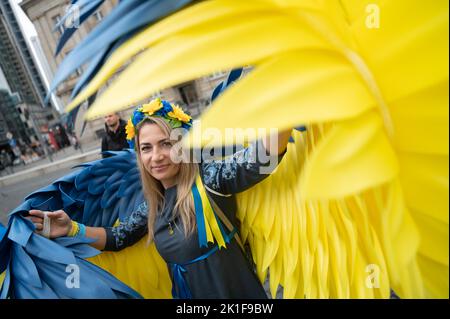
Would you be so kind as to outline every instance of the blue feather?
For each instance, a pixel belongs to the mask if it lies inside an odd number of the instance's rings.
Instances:
[[[97,73],[104,63],[106,59],[109,55],[111,48],[106,48],[108,49],[103,50],[95,56],[93,58],[90,62],[88,67],[86,68],[73,89],[70,98],[72,99],[88,84]]]
[[[23,284],[19,281],[14,281],[14,291],[13,298],[24,299],[58,299],[62,296],[58,296],[44,281],[41,289],[34,289],[28,285]]]
[[[109,190],[106,190],[101,199],[101,200],[100,204],[103,209],[107,209],[113,206],[119,199],[116,194],[117,190],[117,188]]]
[[[88,68],[85,70],[72,91],[71,95],[71,99],[73,99],[95,76],[112,53],[132,36],[135,32],[132,32],[123,36],[118,40],[111,45],[105,50],[101,52],[94,57],[89,64]],[[90,105],[94,101],[90,101],[88,104]]]
[[[61,196],[62,204],[63,202],[63,208],[69,207],[70,206],[77,202],[76,201],[73,197],[66,193],[66,192],[70,192],[70,185],[64,185],[63,183],[59,183],[59,188]]]
[[[74,171],[54,181],[56,182],[53,183],[63,182],[70,183],[72,184],[77,176],[78,176],[79,172],[79,170],[74,170]]]
[[[212,102],[220,95],[231,85],[236,81],[239,80],[243,72],[243,68],[239,68],[237,69],[233,69],[229,74],[226,80],[222,82],[218,85],[216,87],[213,91],[211,98],[211,102]]]
[[[76,263],[75,258],[71,252],[67,249],[58,244],[52,240],[50,240],[37,234],[33,234],[25,247],[26,252],[29,254],[44,260],[52,261],[57,263],[66,264],[72,264]]]
[[[38,190],[34,192],[33,192],[25,197],[25,200],[30,199],[28,198],[33,197],[41,193],[46,193],[51,192],[58,191],[58,189],[56,185],[55,184],[51,184]]]
[[[9,263],[10,257],[10,248],[11,242],[8,238],[7,236],[8,232],[6,228],[0,223],[0,274],[4,272],[6,268]]]
[[[91,179],[88,186],[88,192],[93,195],[98,195],[103,194],[103,193],[105,189],[105,183],[109,176],[107,175],[105,176],[99,176]]]
[[[87,258],[95,255],[100,252],[87,244],[93,239],[73,237],[66,237],[49,240],[33,232],[35,228],[32,222],[21,215],[32,208],[47,210],[65,209],[72,219],[83,222],[90,226],[111,227],[118,218],[122,220],[130,214],[143,199],[136,162],[135,152],[130,151],[114,152],[112,157],[84,164],[80,170],[63,177],[49,186],[31,194],[10,215],[7,227],[0,225],[0,272],[5,270],[5,278],[0,297],[5,298],[141,298],[138,294],[109,274],[101,269],[80,258]],[[77,264],[85,280],[80,283],[85,289],[68,289],[65,285],[65,279],[68,275],[65,267],[70,264]],[[108,191],[111,196],[111,202],[107,201],[108,207],[103,210],[100,206],[103,197]],[[89,190],[97,193],[97,187],[104,190],[101,194],[89,194]],[[117,197],[123,184],[122,197]],[[114,168],[108,170],[108,166]]]
[[[34,197],[28,199],[30,207],[28,208],[31,209],[50,210],[51,204],[52,201],[56,200],[56,196],[52,196],[56,193],[53,192],[52,193],[44,194],[40,194]]]
[[[82,240],[87,238],[69,237],[60,237],[53,240],[63,246],[70,249],[75,256],[79,258],[83,258],[84,259],[93,257],[101,253],[100,251],[87,244],[97,241],[93,239],[86,240]]]
[[[90,171],[91,167],[85,167],[87,168],[83,169],[75,179],[75,186],[77,189],[78,190],[83,190],[87,188],[89,183],[90,177]]]
[[[100,202],[100,198],[96,196],[90,195],[89,194],[86,198],[85,203],[83,214],[83,218],[82,223],[87,225],[90,226],[97,226],[96,224],[92,222],[93,218],[92,216],[96,213],[101,213]]]
[[[8,238],[12,241],[17,243],[22,246],[26,246],[30,239],[35,228],[32,222],[28,220],[17,214],[12,216],[13,219],[10,225],[9,230]]]
[[[48,284],[58,297],[65,296],[71,298],[103,298],[114,299],[115,297],[114,293],[110,287],[94,272],[88,267],[83,267],[85,266],[82,259],[77,258],[75,262],[71,264],[71,268],[67,268],[68,264],[53,263],[46,260],[35,259],[36,266],[41,270],[41,276],[44,282]],[[68,277],[73,271],[70,270],[76,267],[79,269],[80,276],[78,277],[79,281],[79,288],[72,288],[65,283]]]
[[[5,276],[0,292],[0,299],[7,299],[11,294],[11,280],[10,267],[7,267],[6,269]]]
[[[60,65],[55,75],[49,91],[53,92],[59,84],[78,68],[99,52],[124,36],[129,36],[130,33],[139,31],[142,28],[173,12],[178,10],[193,1],[191,0],[151,0],[147,1],[137,0],[129,0],[120,2],[102,22],[76,47],[69,54]]]
[[[77,3],[80,9],[78,13],[79,14],[77,22],[81,25],[85,21],[91,16],[104,1],[105,0],[85,0]],[[72,36],[77,30],[76,26],[71,28],[65,28],[63,33],[57,45],[55,52],[55,56],[57,56],[66,43]],[[73,14],[69,11],[61,20],[56,26],[55,24],[55,29],[59,28],[59,26],[63,25],[67,19]]]
[[[18,280],[37,288],[42,288],[42,283],[40,279],[38,271],[33,261],[29,255],[24,251],[23,247],[15,243],[14,242],[12,246],[14,257],[11,262],[11,265],[14,270],[14,277]]]

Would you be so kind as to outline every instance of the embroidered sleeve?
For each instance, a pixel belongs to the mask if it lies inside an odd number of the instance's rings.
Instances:
[[[259,143],[255,143],[245,148],[222,160],[203,160],[201,164],[201,169],[205,185],[213,190],[223,194],[232,194],[242,192],[265,179],[276,167],[282,158],[284,153],[278,156],[268,156],[265,151],[264,147]]]
[[[148,207],[145,201],[140,204],[136,210],[122,222],[118,226],[114,227],[106,228],[106,244],[104,250],[109,251],[116,251],[121,250],[127,247],[132,245],[141,239],[147,232],[147,221]]]

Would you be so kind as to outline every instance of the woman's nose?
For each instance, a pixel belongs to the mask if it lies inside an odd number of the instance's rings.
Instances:
[[[154,160],[159,161],[163,159],[164,157],[164,155],[160,148],[155,148],[154,151],[153,156]]]

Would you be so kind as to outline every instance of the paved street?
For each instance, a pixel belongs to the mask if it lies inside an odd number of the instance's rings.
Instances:
[[[100,141],[96,140],[89,143],[83,144],[81,149],[76,150],[72,147],[66,148],[53,155],[53,163],[47,158],[42,159],[24,166],[22,165],[14,167],[14,173],[20,173],[26,170],[35,170],[46,165],[52,164],[50,168],[46,169],[45,173],[36,177],[36,173],[30,174],[30,178],[17,178],[18,182],[9,183],[5,186],[0,181],[0,222],[4,224],[7,222],[7,216],[11,210],[18,206],[28,194],[36,190],[49,184],[58,178],[70,172],[71,171],[70,167],[74,166],[81,163],[76,161],[70,162],[70,166],[60,167],[57,164],[74,156],[80,156],[98,148],[100,144]],[[0,180],[8,177],[6,169],[0,176]]]
[[[7,221],[7,216],[9,212],[20,204],[25,197],[32,192],[40,188],[49,184],[53,181],[62,176],[70,172],[70,168],[65,168],[50,173],[45,175],[32,178],[10,185],[4,186],[0,188],[0,220],[4,225]]]

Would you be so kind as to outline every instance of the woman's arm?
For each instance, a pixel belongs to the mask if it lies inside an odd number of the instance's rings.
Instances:
[[[202,161],[201,168],[204,183],[208,188],[213,190],[222,194],[230,194],[242,192],[265,179],[276,167],[283,157],[291,134],[291,130],[281,132],[275,137],[278,145],[274,145],[273,140],[268,137],[264,139],[259,143],[252,144],[248,147],[222,160]]]
[[[148,207],[145,201],[140,204],[136,210],[132,213],[122,222],[118,226],[114,227],[105,228],[106,234],[106,241],[104,250],[111,251],[117,251],[125,248],[132,245],[141,239],[148,231]]]
[[[127,218],[116,227],[86,227],[86,232],[85,236],[97,240],[89,244],[98,250],[117,251],[123,249],[133,244],[142,238],[147,232],[147,204],[144,202]],[[66,236],[70,233],[72,226],[72,222],[69,216],[63,210],[52,212],[47,212],[47,216],[50,218],[50,238],[54,238]],[[29,214],[31,215],[30,219],[34,224],[38,232],[42,231],[43,225],[44,212],[39,210],[30,210]]]
[[[50,238],[54,238],[63,237],[68,235],[72,229],[72,222],[69,216],[62,210],[51,212],[46,212],[49,219],[50,217]],[[106,233],[105,228],[99,227],[86,227],[86,237],[94,239],[98,239],[89,245],[97,249],[102,250],[104,249],[106,241]],[[38,232],[42,232],[43,228],[43,224],[44,216],[45,212],[40,210],[30,210],[29,213],[32,216],[28,218],[34,223],[34,224]]]
[[[277,145],[271,145],[272,140],[271,136],[268,136],[264,139],[262,141],[267,154],[272,156],[279,155],[283,154],[285,151],[291,135],[292,129],[291,129],[284,131],[274,137],[277,139]]]

